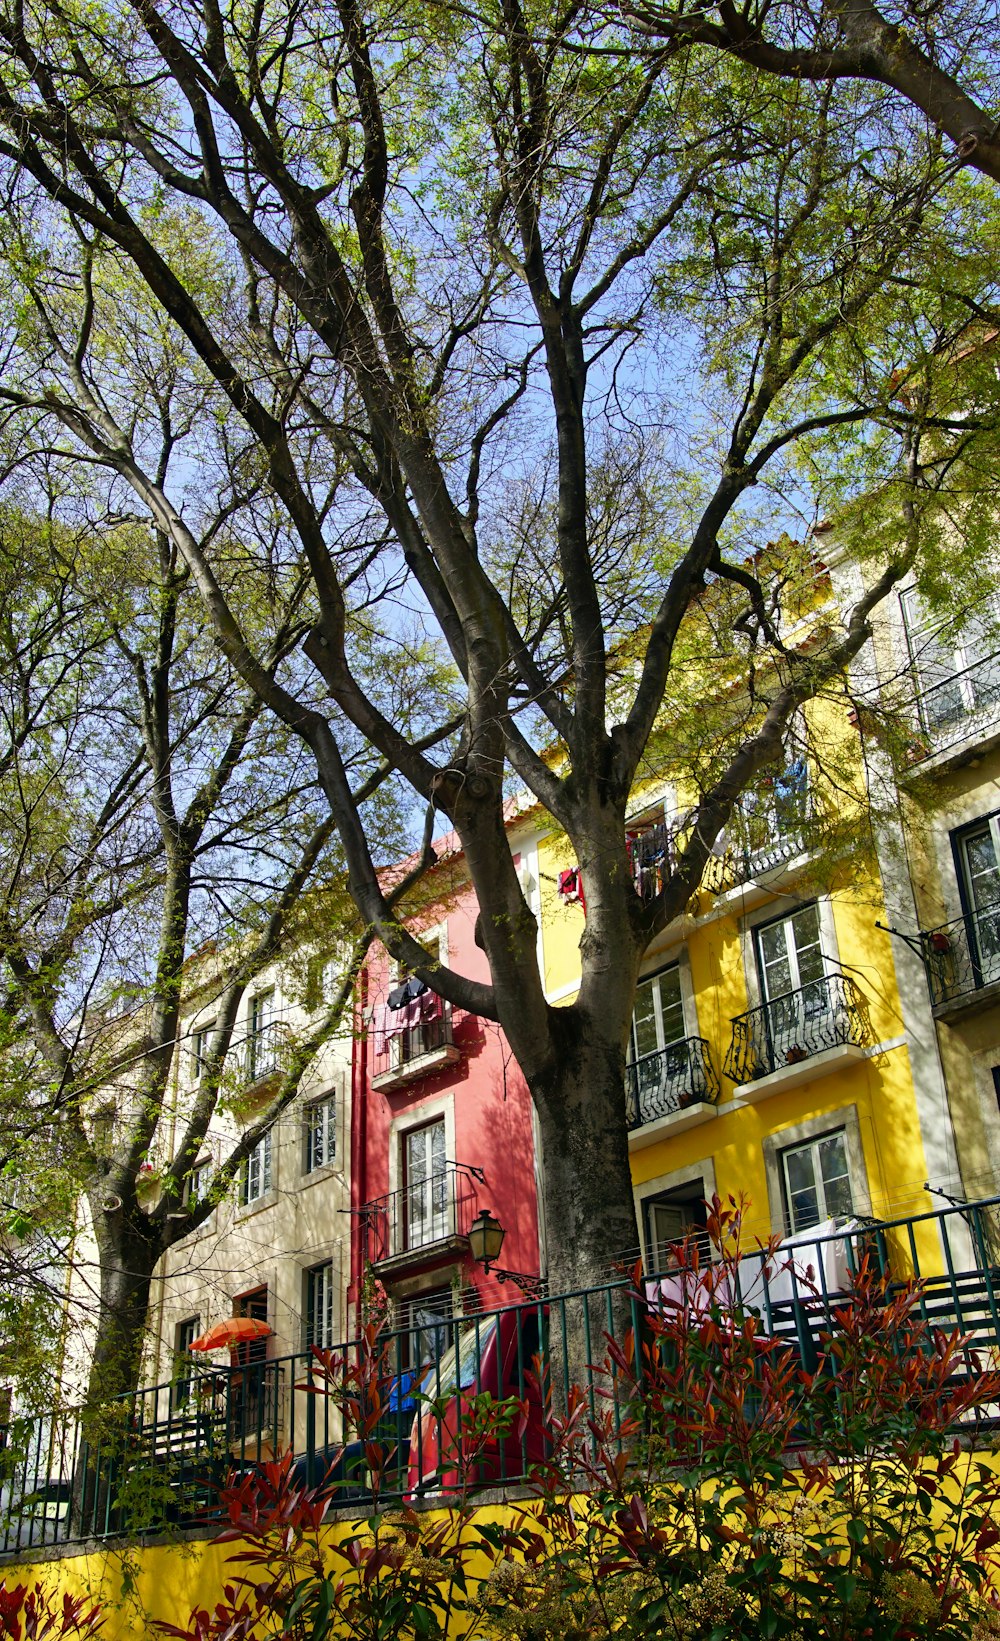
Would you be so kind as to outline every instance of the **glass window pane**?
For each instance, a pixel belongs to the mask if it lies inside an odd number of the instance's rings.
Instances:
[[[844,1133],[843,1132],[823,1137],[817,1145],[825,1202],[825,1217],[848,1216],[853,1213],[853,1202]]]
[[[765,999],[776,997],[793,989],[793,977],[788,948],[787,919],[758,930],[758,949],[760,961],[762,991]]]
[[[668,1045],[685,1036],[680,971],[679,966],[674,966],[659,976],[657,982],[660,994],[663,1044]]]
[[[649,1054],[654,1053],[658,1047],[653,986],[653,982],[644,982],[637,990],[632,1023],[632,1051],[634,1060]]]
[[[815,1173],[813,1149],[810,1145],[784,1154],[786,1182],[791,1230],[795,1232],[818,1223],[820,1219],[820,1202]]]

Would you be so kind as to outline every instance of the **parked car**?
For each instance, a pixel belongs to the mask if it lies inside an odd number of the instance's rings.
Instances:
[[[407,1498],[459,1492],[463,1486],[483,1486],[524,1476],[545,1454],[541,1392],[536,1378],[534,1358],[546,1350],[544,1307],[514,1307],[485,1317],[472,1319],[462,1328],[451,1348],[424,1370],[417,1393],[418,1408],[409,1436]],[[522,1404],[518,1410],[509,1407],[498,1424],[493,1402],[510,1403]]]

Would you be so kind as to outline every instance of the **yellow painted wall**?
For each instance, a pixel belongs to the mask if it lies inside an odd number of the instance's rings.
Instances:
[[[9,1584],[41,1582],[60,1602],[63,1592],[101,1602],[106,1617],[101,1641],[153,1641],[155,1620],[185,1625],[193,1608],[213,1608],[227,1579],[246,1570],[228,1563],[243,1547],[239,1542],[223,1544],[213,1540],[195,1540],[182,1544],[134,1546],[122,1552],[110,1549],[76,1555],[68,1554],[38,1563],[6,1564],[0,1568],[0,1576]],[[504,1520],[514,1526],[519,1520],[517,1505],[484,1507],[476,1512],[476,1522]],[[484,1553],[471,1551],[464,1559],[470,1585],[487,1574],[490,1565]],[[343,1522],[322,1529],[321,1541],[327,1546],[357,1531],[357,1523]],[[994,1452],[967,1455],[968,1466],[982,1464],[995,1471],[1000,1465],[1000,1457]],[[457,1640],[468,1627],[461,1615],[448,1631]],[[931,1505],[931,1519],[943,1520],[943,1503],[938,1499]],[[963,1472],[960,1468],[952,1488],[956,1494],[962,1486]],[[472,1539],[476,1529],[472,1522],[464,1530]]]
[[[840,967],[857,983],[868,1003],[871,1042],[894,1045],[872,1058],[861,1060],[738,1109],[727,1109],[737,1089],[724,1077],[719,1116],[681,1133],[671,1133],[632,1154],[633,1181],[638,1185],[712,1160],[719,1194],[748,1195],[752,1204],[746,1227],[752,1235],[767,1236],[780,1217],[768,1198],[762,1142],[768,1136],[828,1113],[835,1127],[837,1112],[850,1105],[857,1109],[873,1215],[889,1219],[927,1212],[937,1206],[923,1190],[927,1169],[910,1064],[889,936],[874,925],[885,918],[877,884],[860,856],[832,887],[831,904]],[[749,1008],[738,894],[727,897],[720,916],[710,895],[700,894],[694,916],[684,916],[646,961],[647,973],[686,952],[697,1013],[698,1031],[707,1041],[720,1076],[731,1040],[733,1019]],[[555,890],[559,871],[575,863],[570,846],[562,835],[551,835],[539,844],[545,986],[553,1000],[571,1002],[579,975],[579,941],[585,924],[581,907],[563,903]],[[757,895],[754,914],[775,916],[823,893],[818,885],[802,878],[765,906]],[[944,1269],[937,1229],[930,1224],[917,1230],[917,1252],[924,1275]],[[903,1246],[898,1247],[900,1275],[908,1264]]]

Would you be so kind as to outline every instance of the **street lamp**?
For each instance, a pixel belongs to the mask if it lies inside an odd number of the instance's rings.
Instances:
[[[527,1297],[538,1299],[544,1291],[545,1279],[540,1276],[533,1276],[496,1267],[495,1262],[499,1256],[505,1236],[505,1229],[495,1215],[485,1208],[480,1211],[470,1227],[468,1237],[470,1250],[476,1262],[481,1264],[485,1273],[494,1275],[498,1282],[512,1281]]]
[[[469,1231],[470,1249],[475,1260],[483,1265],[484,1272],[489,1273],[491,1266],[499,1256],[505,1236],[505,1229],[499,1221],[488,1209],[483,1208],[472,1224]]]

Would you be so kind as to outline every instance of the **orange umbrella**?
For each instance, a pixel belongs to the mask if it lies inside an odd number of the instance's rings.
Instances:
[[[193,1351],[208,1351],[236,1345],[243,1342],[271,1335],[273,1330],[267,1323],[251,1317],[240,1316],[228,1318],[215,1324],[204,1334],[190,1344],[189,1349]]]

